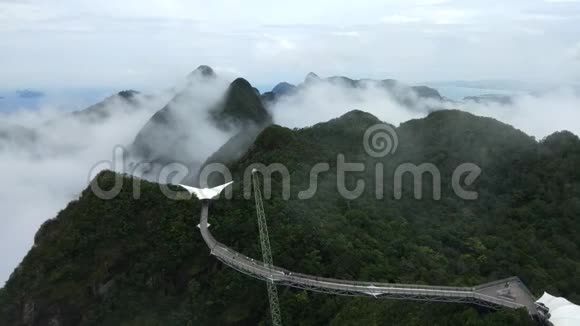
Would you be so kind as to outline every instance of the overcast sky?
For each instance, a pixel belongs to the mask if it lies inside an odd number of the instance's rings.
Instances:
[[[32,87],[81,87],[107,86],[162,87],[169,86],[200,64],[208,64],[225,73],[247,77],[255,84],[267,84],[281,80],[298,81],[310,70],[323,76],[341,74],[354,77],[393,78],[411,81],[466,79],[509,79],[566,82],[580,82],[580,0],[364,0],[359,1],[317,0],[272,1],[268,0],[223,0],[207,1],[185,0],[0,0],[0,88]]]

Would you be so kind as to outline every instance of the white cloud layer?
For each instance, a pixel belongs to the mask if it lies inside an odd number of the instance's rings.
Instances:
[[[0,55],[1,87],[25,87],[116,86],[136,88],[171,84],[174,77],[202,63],[239,72],[259,85],[281,80],[296,81],[309,71],[342,74],[359,77],[390,77],[405,80],[492,79],[504,78],[528,80],[580,81],[580,62],[565,54],[579,41],[580,2],[568,0],[457,1],[447,0],[398,0],[388,1],[370,0],[355,2],[322,0],[314,2],[310,1],[274,2],[263,0],[247,2],[229,0],[213,1],[160,0],[98,1],[79,0],[25,1],[0,0],[0,37],[2,44]]]
[[[35,233],[45,220],[52,218],[72,200],[78,197],[81,190],[87,187],[90,168],[101,160],[111,160],[114,145],[131,143],[137,132],[151,116],[158,109],[167,102],[167,95],[163,94],[154,100],[140,100],[140,110],[126,110],[126,105],[118,101],[112,101],[107,106],[114,113],[106,122],[93,124],[85,123],[64,116],[62,112],[47,107],[37,111],[23,110],[8,114],[0,114],[0,121],[4,125],[17,125],[36,130],[40,136],[36,145],[0,147],[0,179],[3,185],[0,189],[0,205],[2,212],[0,220],[0,287],[20,262],[33,243]]]
[[[286,80],[298,81],[310,70],[325,75],[345,75],[355,78],[395,78],[405,80],[486,79],[508,78],[529,81],[580,82],[580,3],[571,0],[455,1],[451,0],[363,1],[354,2],[333,0],[276,2],[263,0],[245,1],[128,0],[124,1],[52,0],[0,0],[0,88],[67,87],[98,86],[132,88],[158,88],[174,84],[177,77],[203,63],[211,65],[222,74],[241,75],[258,85]],[[6,278],[28,249],[40,224],[57,213],[86,186],[88,169],[97,161],[111,158],[113,145],[130,143],[145,122],[168,99],[164,96],[137,112],[118,112],[108,123],[90,127],[74,124],[49,128],[41,157],[31,157],[29,152],[21,150],[0,153],[0,206],[3,212],[0,231],[0,282]],[[426,113],[407,110],[372,87],[359,91],[348,91],[331,86],[320,86],[307,91],[299,98],[287,99],[276,106],[274,114],[277,122],[290,127],[310,125],[333,118],[353,109],[368,111],[394,125]],[[573,91],[560,90],[537,96],[522,96],[511,106],[471,104],[460,108],[482,115],[495,117],[540,138],[557,130],[568,129],[580,135],[580,99]],[[0,121],[36,128],[55,118],[59,112],[45,108],[37,112],[26,111],[0,116]]]
[[[310,126],[320,122],[327,121],[355,109],[371,113],[383,121],[396,125],[409,120],[424,117],[433,108],[462,110],[476,115],[490,117],[511,125],[540,140],[553,133],[559,131],[568,130],[580,136],[580,93],[576,90],[568,88],[559,88],[537,95],[524,94],[514,95],[510,103],[503,103],[490,101],[477,103],[472,101],[462,102],[447,102],[441,103],[432,99],[426,100],[416,99],[417,103],[412,110],[404,106],[386,93],[384,89],[372,83],[363,88],[354,89],[335,84],[325,83],[319,83],[300,91],[296,96],[284,97],[272,108],[275,122],[283,126],[300,128]]]
[[[118,101],[109,102],[108,107],[113,114],[106,122],[89,124],[63,117],[62,112],[47,107],[37,111],[23,110],[8,114],[0,114],[0,124],[18,125],[39,131],[39,146],[16,146],[0,149],[0,179],[4,185],[0,188],[0,206],[2,210],[0,234],[0,283],[4,281],[21,260],[32,244],[35,232],[45,220],[53,217],[87,186],[91,169],[97,162],[113,159],[113,150],[116,145],[126,145],[132,143],[137,133],[154,113],[165,105],[174,93],[170,92],[146,99],[141,95],[139,110],[128,110]],[[580,135],[580,98],[578,92],[570,89],[561,89],[535,96],[529,95],[518,96],[510,105],[488,104],[419,103],[409,110],[387,94],[385,90],[370,82],[360,89],[347,88],[340,84],[314,82],[293,97],[282,98],[272,109],[275,122],[288,127],[304,127],[335,118],[354,109],[370,112],[382,120],[396,125],[407,120],[426,116],[429,107],[437,106],[452,109],[460,109],[480,115],[493,117],[510,124],[540,139],[556,131],[567,129]],[[174,130],[176,134],[190,134],[192,158],[201,162],[220,147],[232,134],[221,133],[208,124],[205,118],[207,109],[224,94],[226,84],[218,82],[202,87],[194,87],[174,103],[179,120],[183,122],[183,130]],[[160,143],[157,148],[163,148],[168,144]]]

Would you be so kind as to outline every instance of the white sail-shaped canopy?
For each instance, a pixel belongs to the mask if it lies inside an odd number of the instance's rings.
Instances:
[[[549,308],[549,312],[551,316],[549,320],[555,326],[576,326],[580,325],[580,306],[572,303],[566,299],[561,297],[555,297],[545,292],[540,299],[537,300],[537,302],[542,303]]]
[[[233,183],[233,181],[213,188],[198,188],[180,184],[179,186],[180,186],[187,190],[190,194],[195,195],[198,199],[203,200],[209,200],[217,198],[219,195],[225,188]]]

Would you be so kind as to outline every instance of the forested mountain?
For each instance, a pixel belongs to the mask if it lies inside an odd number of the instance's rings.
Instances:
[[[260,99],[260,94],[251,85],[248,81],[242,78],[238,78],[231,83],[226,94],[225,99],[214,108],[212,108],[210,114],[215,124],[220,128],[227,130],[237,130],[244,129],[250,126],[262,126],[272,122],[272,118],[269,113],[264,107]]]
[[[116,112],[113,110],[123,110],[130,111],[139,109],[140,104],[136,97],[140,92],[133,90],[124,90],[107,98],[102,101],[83,110],[72,112],[71,117],[78,119],[83,122],[93,123],[97,122],[101,122],[109,117]]]
[[[376,87],[383,90],[386,97],[391,97],[396,101],[406,107],[411,109],[421,107],[421,101],[431,101],[440,102],[445,100],[436,89],[426,86],[410,86],[393,79],[376,80],[370,79],[362,79],[358,80],[342,76],[334,76],[326,78],[321,78],[316,74],[311,72],[306,77],[303,83],[298,84],[297,86],[284,82],[278,84],[270,91],[262,94],[262,99],[267,105],[271,105],[282,98],[290,96],[298,95],[302,92],[307,91],[309,88],[324,85],[329,85],[337,87],[342,87],[346,89],[357,89],[361,90],[370,87]],[[429,106],[434,106],[436,103],[429,103]]]
[[[131,155],[138,160],[148,162],[163,164],[179,162],[198,167],[208,156],[202,158],[194,154],[202,143],[216,133],[211,130],[217,128],[234,134],[258,127],[262,127],[271,123],[272,118],[262,104],[259,96],[249,82],[240,77],[221,90],[223,81],[219,80],[211,68],[204,66],[199,66],[188,78],[188,85],[181,91],[163,108],[154,114],[151,118],[139,132],[130,148]],[[212,150],[215,151],[222,143]]]
[[[190,150],[187,146],[191,141],[192,126],[194,122],[186,120],[191,119],[204,121],[208,118],[200,114],[208,108],[199,108],[199,106],[207,105],[205,100],[203,104],[198,103],[199,100],[191,93],[204,84],[208,84],[216,80],[216,76],[213,70],[206,66],[201,66],[188,75],[187,82],[184,88],[175,95],[168,104],[154,114],[138,133],[134,141],[129,150],[131,155],[137,158],[147,161],[158,162],[162,164],[170,162],[180,161],[184,162],[188,160],[190,155],[187,155]],[[175,157],[182,152],[185,157]],[[161,144],[169,144],[169,146],[161,146]]]
[[[240,159],[227,163],[235,179],[233,200],[220,199],[209,208],[212,232],[218,240],[251,257],[261,258],[254,201],[242,199],[243,171],[252,163],[284,163],[291,175],[291,200],[283,200],[280,175],[273,174],[273,197],[264,201],[275,265],[299,272],[342,279],[442,285],[470,286],[513,275],[519,276],[537,296],[546,291],[580,302],[580,285],[575,276],[580,268],[580,170],[580,139],[569,132],[558,132],[539,142],[508,125],[459,111],[437,111],[422,119],[412,120],[396,128],[399,144],[395,153],[382,158],[373,158],[366,154],[363,143],[365,130],[381,121],[363,111],[352,111],[345,116],[307,128],[293,130],[274,125],[263,130]],[[133,199],[133,179],[124,176],[122,193],[110,201],[99,200],[89,188],[37,232],[34,246],[0,292],[0,325],[21,325],[265,325],[270,322],[265,284],[228,268],[211,256],[197,229],[200,205],[196,199],[184,200],[183,192],[167,199],[156,184],[141,181],[141,199]],[[295,325],[534,325],[524,310],[491,312],[465,305],[407,302],[332,296],[279,287],[283,323]],[[402,199],[394,200],[393,172],[402,163],[428,163],[436,164],[442,175],[441,200],[432,199],[432,179],[425,178],[422,200],[413,199],[412,178],[404,178]],[[469,189],[479,193],[479,199],[465,202],[452,191],[450,177],[459,163],[476,163],[483,173]],[[366,171],[347,174],[348,189],[353,189],[358,179],[366,181],[366,190],[358,199],[346,200],[337,192],[337,157],[342,153],[348,162],[365,163]],[[310,168],[318,162],[329,162],[330,171],[319,175],[318,190],[311,200],[298,200],[297,193],[308,188]],[[375,199],[375,164],[384,164],[384,199]],[[102,172],[95,180],[105,189],[112,188],[117,177],[113,172]],[[218,151],[213,159],[218,162],[222,156]]]
[[[36,152],[40,151],[49,152],[55,152],[51,145],[46,143],[44,139],[56,130],[62,133],[76,126],[82,125],[88,127],[92,125],[103,124],[115,114],[125,113],[130,114],[143,108],[143,101],[151,100],[151,97],[145,96],[138,98],[139,92],[131,90],[125,90],[112,95],[97,103],[82,110],[57,115],[32,127],[28,127],[0,122],[0,150],[8,149],[27,150],[31,152]],[[71,138],[73,133],[71,130]]]

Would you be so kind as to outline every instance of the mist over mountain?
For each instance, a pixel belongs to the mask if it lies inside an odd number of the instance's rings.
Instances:
[[[65,112],[53,109],[25,110],[0,114],[0,175],[7,186],[0,190],[0,203],[7,218],[1,230],[3,263],[0,275],[6,278],[33,244],[35,230],[73,200],[57,219],[48,221],[36,235],[35,245],[0,295],[0,316],[19,324],[57,322],[61,324],[180,323],[187,319],[206,324],[255,324],[267,318],[266,303],[262,287],[208,259],[201,242],[192,238],[190,204],[175,205],[178,226],[169,220],[167,202],[150,182],[146,184],[147,207],[136,209],[142,201],[131,202],[128,186],[124,198],[105,203],[82,189],[103,169],[165,183],[196,184],[200,167],[219,161],[231,168],[237,181],[248,163],[284,163],[298,180],[292,190],[305,190],[308,167],[318,162],[332,162],[340,152],[348,158],[367,160],[361,141],[365,128],[382,121],[389,122],[399,135],[399,151],[384,162],[390,173],[396,164],[429,162],[441,167],[443,184],[450,184],[450,170],[466,160],[480,165],[486,172],[477,185],[482,200],[469,206],[445,195],[440,202],[390,201],[375,204],[367,192],[357,201],[343,201],[331,192],[337,176],[331,174],[320,180],[322,190],[313,204],[275,200],[266,204],[275,215],[272,228],[278,239],[273,242],[281,265],[320,275],[353,279],[468,285],[517,273],[536,291],[547,290],[577,301],[578,290],[563,274],[576,268],[576,204],[578,140],[579,95],[569,89],[505,97],[484,94],[459,101],[446,100],[435,88],[407,85],[392,79],[371,80],[342,77],[321,78],[312,72],[298,86],[283,82],[262,95],[244,78],[226,79],[207,66],[201,66],[185,77],[182,84],[154,94],[123,90],[81,111]],[[527,324],[528,319],[512,313],[489,315],[461,306],[435,308],[397,303],[376,303],[342,300],[324,316],[312,318],[335,299],[290,290],[281,297],[291,305],[289,320],[308,320],[315,324],[344,324],[368,314],[368,323],[426,323],[430,314],[441,320],[451,316],[461,323],[471,320],[482,325]],[[237,222],[230,224],[215,221],[216,233],[245,253],[259,258],[255,245],[253,205],[235,200],[215,212]],[[184,245],[186,250],[169,252],[154,243],[143,243],[159,226],[164,243],[174,247]],[[229,296],[211,292],[209,288],[222,288],[213,281],[235,290],[224,306],[214,303]],[[356,232],[348,232],[337,242],[331,239],[345,230],[369,230],[375,228],[362,243]],[[175,165],[185,167],[188,173],[160,177],[164,168]],[[392,251],[388,248],[418,235],[420,239]],[[402,310],[402,320],[388,313],[377,317],[376,312]],[[96,228],[85,227],[96,223],[102,211],[107,222]],[[125,314],[116,310],[130,301],[136,304]],[[241,300],[259,289],[262,296],[251,300]],[[549,266],[549,257],[562,257],[558,266]],[[499,245],[500,239],[531,238]],[[304,299],[314,307],[312,312],[301,309]],[[240,207],[240,215],[231,215],[225,208]],[[123,228],[112,221],[113,215],[122,217]],[[178,234],[169,234],[165,227],[180,227]],[[151,314],[145,307],[168,306]],[[298,212],[304,216],[293,222],[287,218]],[[369,171],[362,174],[369,185],[373,182]],[[386,183],[385,196],[392,197],[393,189]],[[105,183],[115,178],[111,173],[103,173]],[[114,155],[115,148],[124,148],[121,158]],[[213,302],[206,308],[194,310],[203,302]],[[131,301],[123,293],[143,299]],[[134,234],[135,230],[143,231],[146,237]],[[541,255],[530,260],[533,250]],[[497,231],[495,225],[511,226]],[[139,248],[126,246],[130,240]],[[173,266],[163,272],[162,264]],[[163,214],[163,223],[154,220]],[[66,254],[52,257],[54,251]],[[510,252],[508,259],[499,252]]]
[[[504,0],[228,1],[0,0],[0,326],[264,326],[268,325],[333,326],[580,326],[580,35],[580,0]]]
[[[200,80],[206,80],[218,78],[214,70],[210,67],[206,65],[200,65],[188,75],[188,81],[191,82],[195,82]]]
[[[234,200],[220,200],[211,206],[212,233],[221,241],[250,257],[260,258],[254,203],[242,198],[243,171],[250,163],[283,163],[292,173],[291,200],[282,200],[282,182],[273,176],[273,198],[264,201],[275,264],[294,271],[341,279],[448,285],[472,285],[518,273],[536,295],[547,289],[574,301],[580,299],[578,284],[568,273],[578,268],[579,187],[580,139],[571,133],[556,133],[540,142],[505,123],[464,112],[443,110],[402,124],[396,130],[400,141],[396,152],[384,158],[369,158],[361,143],[366,130],[382,120],[364,111],[354,111],[315,126],[294,130],[275,125],[262,130],[243,157],[228,164],[235,179]],[[0,293],[0,318],[12,325],[55,323],[63,325],[120,324],[177,324],[230,325],[267,323],[269,318],[267,294],[262,283],[230,269],[211,256],[196,228],[200,203],[196,200],[174,200],[182,196],[164,197],[156,184],[142,181],[142,199],[132,200],[133,179],[125,176],[121,195],[112,200],[99,200],[89,188],[53,220],[47,221],[35,236],[35,245]],[[529,325],[533,323],[524,311],[505,310],[492,313],[465,305],[408,302],[331,296],[280,287],[283,320],[289,324],[378,324]],[[384,200],[375,200],[374,167],[352,175],[346,181],[351,190],[356,180],[364,180],[367,188],[358,199],[344,200],[336,190],[337,175],[334,169],[320,175],[317,194],[310,200],[297,200],[297,192],[308,188],[310,167],[319,162],[334,162],[340,153],[352,161],[363,158],[369,168],[380,162],[385,166],[384,180],[392,180],[395,166],[402,162],[435,162],[442,173],[442,200],[431,200],[432,182],[425,183],[424,200],[413,199],[412,179],[405,179],[403,199],[393,199],[393,183],[385,181]],[[470,189],[479,191],[480,199],[469,203],[455,196],[449,186],[451,171],[461,162],[476,162],[485,173]],[[107,189],[113,186],[116,174],[104,171],[94,181]]]
[[[296,90],[296,86],[293,85],[285,82],[281,82],[274,87],[271,92],[277,95],[287,95],[291,94]]]
[[[234,129],[243,129],[248,127],[248,125],[263,125],[271,123],[272,118],[261,102],[259,93],[253,88],[249,82],[242,78],[238,78],[231,83],[226,93],[225,100],[210,111],[210,115],[219,128],[228,131]]]
[[[118,93],[107,98],[100,102],[80,111],[75,111],[71,112],[72,117],[88,123],[93,123],[102,122],[118,112],[113,112],[114,109],[121,107],[121,109],[127,111],[136,110],[140,108],[139,97],[138,99],[139,92],[134,90],[126,90],[118,92]]]
[[[2,208],[0,233],[1,245],[0,283],[4,281],[32,245],[35,231],[47,218],[54,217],[67,203],[76,198],[89,181],[92,168],[99,169],[98,163],[104,161],[111,162],[100,168],[114,169],[114,146],[131,143],[138,131],[152,115],[156,111],[167,102],[167,95],[163,92],[152,95],[131,93],[131,98],[123,97],[123,93],[112,96],[86,110],[72,113],[49,107],[38,110],[21,110],[0,114],[0,177],[3,181],[4,186],[0,188],[0,204]]]
[[[195,152],[203,151],[202,156],[208,154],[212,149],[204,150],[204,144],[201,140],[204,130],[209,128],[212,132],[206,131],[209,135],[215,135],[216,133],[208,122],[207,111],[219,102],[227,87],[227,82],[217,78],[211,68],[202,66],[195,70],[188,76],[186,84],[166,105],[152,116],[137,134],[129,150],[131,155],[137,160],[163,164],[174,162],[184,162],[193,163],[191,159],[202,160]],[[218,143],[225,141],[227,133],[217,133],[222,139]]]
[[[34,130],[29,129],[21,126],[16,125],[12,125],[0,122],[0,150],[7,150],[7,147],[11,147],[15,148],[22,147],[27,147],[32,145],[37,141],[38,137]]]
[[[79,111],[99,101],[103,98],[115,92],[115,88],[107,87],[84,87],[70,86],[61,88],[48,86],[43,88],[17,89],[6,85],[5,88],[0,88],[0,114],[26,110],[34,111],[52,109],[68,112]]]
[[[334,76],[326,78],[321,78],[316,74],[312,72],[305,77],[304,82],[296,86],[285,82],[279,83],[269,92],[264,93],[262,96],[263,101],[269,106],[273,106],[279,100],[288,97],[302,97],[304,93],[308,93],[313,89],[318,89],[324,87],[333,87],[352,92],[364,92],[370,88],[375,88],[385,91],[381,96],[391,99],[411,110],[418,110],[424,112],[438,108],[436,103],[444,100],[436,89],[425,86],[408,86],[398,81],[391,79],[380,80],[364,79],[357,80],[342,76]],[[431,102],[428,106],[427,102]]]
[[[154,176],[159,167],[171,163],[178,162],[184,164],[189,170],[188,174],[192,177],[196,175],[201,164],[232,137],[237,138],[242,137],[247,132],[253,135],[264,126],[268,125],[272,119],[270,114],[264,107],[259,96],[249,82],[241,78],[236,79],[230,84],[216,76],[212,69],[206,66],[201,66],[189,75],[187,87],[180,92],[162,109],[154,114],[151,118],[139,132],[130,148],[130,155],[135,162],[145,162],[153,164],[145,173],[150,176]]]

